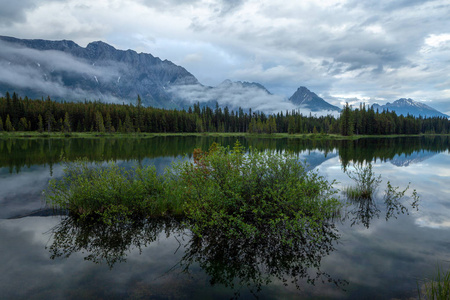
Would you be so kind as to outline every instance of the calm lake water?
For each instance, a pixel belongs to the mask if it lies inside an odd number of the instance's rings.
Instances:
[[[52,215],[42,202],[41,195],[51,178],[60,178],[63,173],[62,156],[70,161],[82,156],[94,161],[114,160],[121,166],[154,164],[160,173],[173,161],[183,159],[197,147],[207,148],[214,141],[224,145],[233,144],[236,138],[167,137],[142,139],[0,139],[0,298],[12,299],[228,299],[232,297],[272,299],[402,299],[417,298],[417,286],[425,278],[435,275],[437,264],[447,270],[450,264],[450,138],[436,137],[385,139],[367,139],[355,141],[312,141],[288,139],[239,139],[244,146],[281,151],[289,150],[298,154],[300,160],[307,162],[309,169],[316,170],[330,181],[337,179],[336,188],[342,189],[355,184],[344,171],[353,171],[355,165],[372,162],[373,171],[383,179],[373,201],[350,204],[343,209],[341,218],[334,221],[334,228],[319,245],[300,243],[292,247],[281,247],[274,238],[261,241],[229,241],[217,236],[196,239],[177,220],[140,223],[125,227],[87,226],[62,215]],[[387,214],[389,207],[382,201],[387,181],[403,190],[410,184],[407,196],[415,189],[420,197],[418,211],[411,206],[412,199],[406,196],[401,203],[409,212],[394,208],[392,216]]]

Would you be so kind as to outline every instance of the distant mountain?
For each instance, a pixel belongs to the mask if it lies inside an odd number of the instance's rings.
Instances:
[[[305,108],[313,112],[322,111],[335,111],[340,112],[341,109],[339,107],[332,105],[305,87],[301,86],[297,90],[289,99],[293,104],[300,108]]]
[[[383,105],[374,104],[372,107],[376,110],[382,111],[384,110],[395,111],[397,115],[403,115],[405,116],[409,114],[419,118],[419,116],[426,117],[444,117],[449,118],[450,116],[440,112],[433,108],[429,106],[411,99],[402,98],[390,103],[388,102],[387,104]]]
[[[50,96],[53,100],[77,101],[86,99],[120,103],[136,103],[137,95],[140,95],[144,105],[165,108],[186,108],[198,102],[203,106],[215,107],[217,105],[235,110],[239,108],[270,113],[294,109],[294,105],[281,96],[273,95],[260,83],[225,80],[222,84],[215,87],[204,86],[187,70],[167,60],[162,60],[149,54],[139,53],[132,50],[118,50],[103,42],[92,42],[84,48],[71,41],[29,40],[0,36],[0,95],[8,91],[18,93],[21,97],[38,98]]]
[[[436,155],[439,152],[427,151],[416,151],[408,155],[404,154],[400,155],[396,154],[393,159],[390,160],[391,163],[396,166],[401,167],[405,166],[404,167],[422,162]]]
[[[139,53],[132,50],[118,50],[103,42],[92,42],[84,48],[71,41],[26,40],[0,36],[0,92],[11,91],[34,98],[40,98],[49,95],[54,99],[77,100],[89,99],[94,100],[98,99],[110,102],[135,102],[139,93],[144,104],[161,107],[177,107],[177,103],[166,90],[174,86],[187,85],[199,85],[198,80],[190,73],[183,68],[167,60],[162,60],[149,54]]]
[[[235,110],[239,108],[270,113],[298,108],[303,108],[314,112],[335,111],[339,112],[340,108],[332,105],[304,87],[300,87],[289,100],[282,96],[272,94],[262,85],[258,83],[226,80],[216,87],[203,86],[195,77],[184,68],[173,63],[145,53],[138,53],[132,50],[118,50],[112,46],[100,41],[90,43],[84,48],[71,41],[65,40],[59,41],[20,39],[12,37],[0,36],[0,96],[7,91],[31,98],[45,98],[49,96],[54,100],[76,101],[91,100],[120,103],[136,103],[137,95],[140,95],[143,105],[166,108],[186,108],[198,102],[203,106],[215,107],[217,105]]]

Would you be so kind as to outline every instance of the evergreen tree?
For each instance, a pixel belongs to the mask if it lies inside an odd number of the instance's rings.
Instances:
[[[21,117],[23,118],[20,118],[18,125],[18,130],[21,131],[27,131],[28,129],[28,122],[25,117]]]
[[[64,132],[68,133],[71,132],[71,126],[69,118],[69,113],[67,112],[66,111],[63,124],[64,130]]]
[[[276,133],[277,131],[277,126],[275,117],[271,116],[269,119],[269,131],[270,135],[272,133]]]
[[[130,133],[134,131],[133,128],[133,124],[132,122],[129,114],[127,110],[126,114],[125,121],[123,125],[123,128],[126,133]]]
[[[340,120],[341,124],[341,134],[345,136],[349,136],[353,135],[354,130],[353,117],[351,108],[347,102],[346,104],[341,112]]]
[[[14,128],[11,122],[9,114],[8,113],[5,123],[5,130],[9,132],[15,131],[14,130]]]
[[[96,113],[96,130],[99,132],[105,132],[105,128],[103,119],[102,115],[98,110]]]
[[[111,133],[112,131],[113,126],[112,125],[112,121],[111,116],[109,112],[110,111],[108,111],[105,118],[105,128],[108,133]]]
[[[137,129],[141,130],[143,128],[143,124],[142,107],[142,101],[140,97],[140,95],[138,95],[136,108],[137,106],[136,123],[135,121]]]
[[[44,129],[43,119],[41,115],[39,113],[38,118],[38,132],[42,133]]]
[[[45,123],[46,121],[47,131],[50,132],[51,132],[53,128],[53,123],[54,125],[55,121],[53,114],[49,111],[51,110],[47,110],[46,114],[46,118]]]

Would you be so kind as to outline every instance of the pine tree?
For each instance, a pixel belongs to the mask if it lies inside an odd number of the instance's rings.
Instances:
[[[96,113],[96,128],[98,132],[105,132],[105,128],[103,119],[102,115],[98,110]]]
[[[139,129],[139,131],[142,130],[143,126],[142,106],[142,102],[140,96],[141,95],[138,95],[137,102],[137,109],[136,122],[136,126],[137,126],[136,130]]]
[[[0,132],[3,131],[4,131],[3,124],[3,122],[1,116],[0,117]]]
[[[269,133],[276,133],[277,131],[277,126],[276,122],[275,117],[271,116],[269,120]]]
[[[21,117],[19,121],[18,126],[19,131],[24,131],[28,130],[28,122],[25,117]]]
[[[5,130],[10,132],[15,130],[14,129],[14,128],[11,122],[9,114],[8,113],[5,123]]]
[[[46,113],[46,121],[47,131],[50,132],[52,131],[53,125],[56,122],[53,115],[50,111],[49,109]]]
[[[41,115],[39,113],[38,118],[38,130],[41,134],[43,132],[44,128],[43,119]]]
[[[113,126],[112,125],[112,121],[111,116],[109,112],[110,111],[108,111],[105,118],[105,128],[108,133],[111,133],[112,131]]]
[[[133,128],[133,124],[132,122],[129,114],[127,110],[126,114],[125,121],[123,125],[123,128],[125,132],[129,133],[134,131]]]
[[[68,133],[71,132],[71,125],[69,119],[69,113],[67,112],[66,111],[63,124],[64,130],[64,132]]]
[[[341,134],[345,136],[349,136],[353,135],[354,130],[353,117],[351,108],[347,102],[346,104],[341,112],[340,120],[341,124]]]

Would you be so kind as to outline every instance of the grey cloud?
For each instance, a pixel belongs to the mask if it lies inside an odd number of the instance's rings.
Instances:
[[[206,3],[201,0],[152,0],[137,0],[146,6],[154,8],[160,10],[164,11],[169,10],[176,10],[181,9],[188,6],[195,5],[199,5],[204,6],[208,5],[212,12],[217,16],[223,16],[231,12],[241,5],[243,4],[244,0],[217,0],[210,3]]]
[[[426,56],[421,51],[426,39],[432,35],[448,34],[450,6],[447,0],[424,1],[413,0],[387,1],[361,1],[351,0],[343,4],[328,6],[324,3],[311,1],[300,5],[292,2],[262,1],[247,7],[247,0],[226,1],[222,0],[205,1],[201,0],[133,0],[129,8],[144,10],[149,9],[175,22],[162,24],[155,30],[151,27],[156,25],[140,19],[127,18],[111,21],[108,14],[98,14],[92,10],[71,15],[77,20],[88,22],[89,26],[81,27],[73,23],[64,26],[64,32],[59,28],[45,31],[45,36],[36,36],[36,38],[63,38],[87,41],[108,37],[120,43],[123,48],[130,48],[136,38],[133,34],[141,34],[145,24],[156,42],[150,52],[159,46],[161,55],[190,70],[204,83],[214,85],[225,78],[261,82],[271,90],[289,96],[300,84],[309,87],[317,93],[356,94],[366,97],[381,97],[392,100],[393,95],[407,95],[422,91],[423,99],[436,99],[442,103],[446,101],[448,86],[436,87],[448,75],[448,48],[441,46],[433,51],[433,57]],[[6,8],[17,6],[7,17],[6,9],[0,12],[7,23],[17,12],[19,19],[33,11],[33,7],[41,7],[43,0],[31,1],[25,0],[18,4],[1,0]],[[3,34],[25,34],[26,30],[43,33],[38,24],[29,24],[23,27],[3,26]],[[184,57],[193,53],[204,59],[196,62],[183,61]],[[174,42],[168,46],[160,41],[182,41],[181,45]],[[115,13],[113,6],[105,5],[105,11]],[[60,25],[63,21],[52,15],[51,20]],[[83,20],[85,14],[97,22]],[[194,50],[189,45],[198,45]],[[24,3],[32,4],[29,8]]]
[[[0,24],[11,25],[12,23],[25,21],[26,17],[25,16],[26,11],[34,9],[36,5],[35,1],[31,0],[12,1],[10,0],[0,0],[0,8],[1,6],[0,15]]]
[[[199,2],[202,0],[139,0],[137,1],[149,7],[158,8],[162,8],[162,9],[166,8],[170,8],[174,6],[180,6],[191,5]]]
[[[273,24],[277,24],[277,19],[290,20],[294,26],[287,27],[268,24],[264,26],[244,26],[245,20],[239,20],[240,24],[216,24],[212,22],[199,21],[195,23],[197,29],[222,32],[228,36],[237,36],[243,43],[241,50],[248,49],[250,53],[241,52],[246,56],[251,55],[252,49],[261,52],[263,48],[268,49],[262,54],[265,59],[277,59],[278,55],[274,58],[272,53],[286,54],[289,50],[305,57],[331,60],[337,63],[346,63],[343,67],[330,74],[338,74],[359,69],[372,68],[379,74],[388,67],[395,68],[412,64],[409,57],[417,52],[423,44],[424,38],[431,32],[437,29],[442,30],[442,21],[431,19],[428,14],[418,15],[398,15],[393,12],[384,12],[374,16],[366,6],[363,11],[336,8],[331,15],[328,10],[323,10],[316,8],[299,12],[294,10],[278,12],[275,8],[279,6],[275,3],[272,7],[267,7],[263,10],[264,16],[273,20]],[[376,34],[369,31],[366,27],[371,25],[380,27],[382,31]],[[334,32],[333,28],[352,25],[343,32]],[[428,8],[424,11],[432,12],[433,8]],[[445,12],[434,12],[444,16]]]
[[[359,6],[365,9],[384,11],[389,11],[402,9],[420,5],[429,2],[433,2],[433,0],[403,0],[395,1],[383,0],[379,1],[375,0],[365,1],[360,1],[356,0],[354,1],[350,1],[347,5],[347,7],[352,7]]]
[[[218,3],[220,15],[224,16],[225,15],[232,12],[236,9],[240,7],[244,2],[244,0],[222,0]]]
[[[53,2],[61,2],[65,0],[22,0],[18,1],[4,0],[0,0],[0,5],[1,9],[0,12],[0,24],[8,25],[12,25],[14,23],[20,23],[26,21],[26,13],[34,10],[40,6],[46,3]]]

